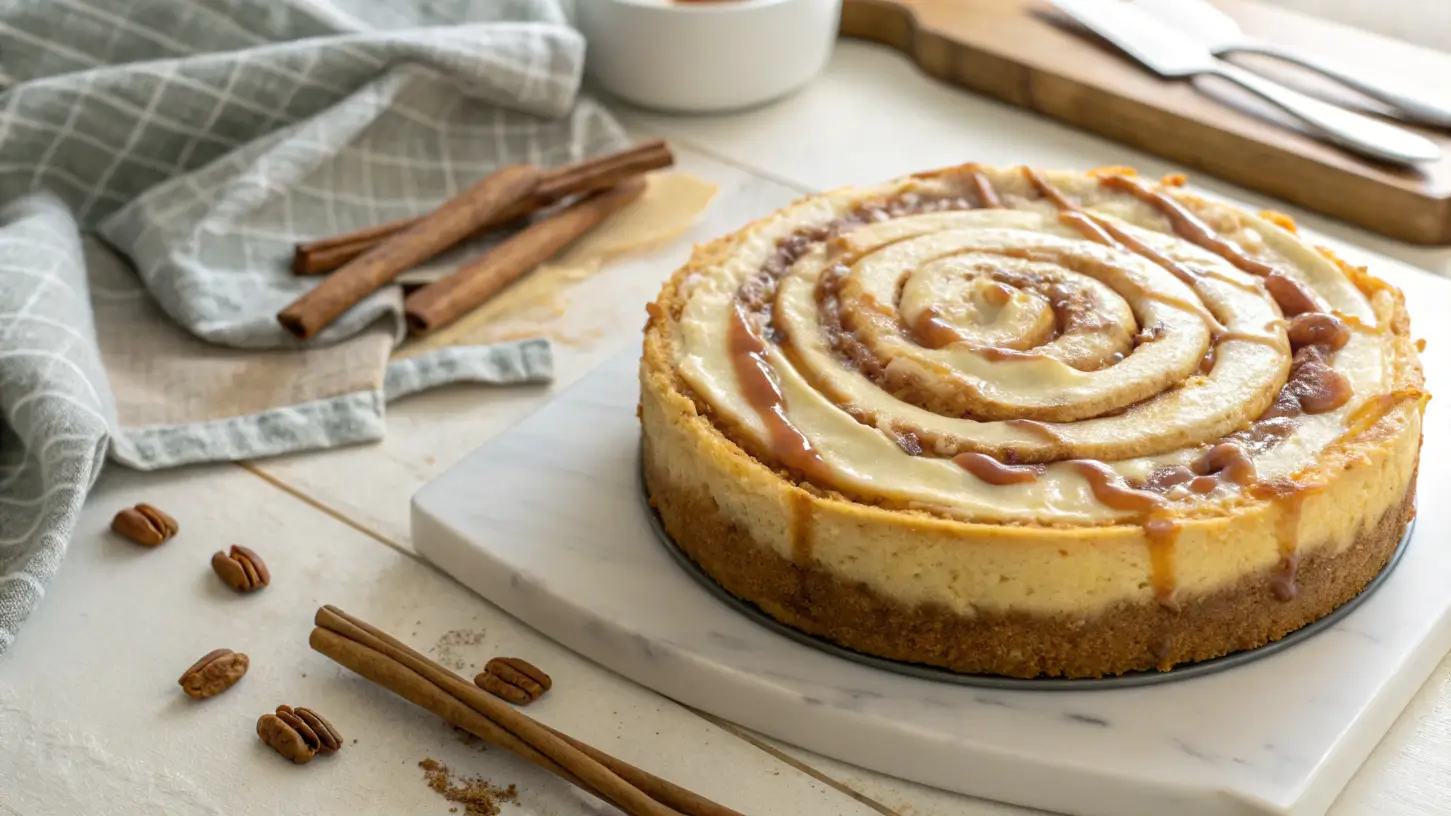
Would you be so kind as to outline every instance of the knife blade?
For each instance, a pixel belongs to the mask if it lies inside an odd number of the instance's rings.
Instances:
[[[1410,121],[1447,127],[1451,125],[1451,100],[1440,99],[1401,80],[1371,76],[1362,69],[1352,70],[1320,57],[1253,37],[1245,33],[1235,19],[1205,0],[1133,0],[1135,6],[1164,23],[1195,39],[1216,55],[1240,52],[1260,54],[1296,64],[1321,74],[1343,85],[1391,106],[1398,117]]]
[[[1109,41],[1161,77],[1181,79],[1210,74],[1232,81],[1298,118],[1317,135],[1344,148],[1381,161],[1408,165],[1438,160],[1442,152],[1435,143],[1408,130],[1333,106],[1217,59],[1203,44],[1158,20],[1133,5],[1115,0],[1051,0],[1054,6]]]

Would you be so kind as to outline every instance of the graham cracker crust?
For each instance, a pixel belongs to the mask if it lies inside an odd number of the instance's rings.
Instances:
[[[757,542],[728,519],[704,489],[671,484],[652,464],[647,437],[644,475],[650,499],[675,542],[725,589],[787,625],[865,654],[940,667],[963,673],[1018,677],[1094,678],[1206,660],[1272,642],[1320,618],[1357,595],[1387,564],[1414,514],[1415,477],[1411,479],[1402,501],[1340,554],[1318,547],[1297,565],[1294,597],[1284,601],[1285,574],[1277,568],[1246,576],[1238,584],[1207,595],[1182,599],[1176,612],[1156,603],[1121,604],[1091,617],[981,612],[969,618],[938,604],[911,606],[812,565],[799,566]]]

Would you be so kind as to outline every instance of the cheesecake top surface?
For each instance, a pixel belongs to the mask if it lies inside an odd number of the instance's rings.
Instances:
[[[807,198],[750,225],[692,260],[657,306],[672,315],[673,370],[716,425],[758,460],[818,489],[865,503],[919,510],[957,520],[1077,526],[1209,517],[1313,487],[1322,476],[1423,405],[1425,395],[1400,293],[1305,242],[1282,216],[1254,214],[1186,193],[1177,178],[1153,183],[1119,167],[1085,174],[967,165]]]

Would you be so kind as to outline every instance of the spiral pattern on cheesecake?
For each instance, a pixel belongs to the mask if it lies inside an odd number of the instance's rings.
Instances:
[[[1153,550],[1154,584],[1162,604],[1173,605],[1173,542],[1181,523],[1255,501],[1298,502],[1315,488],[1320,455],[1398,404],[1423,397],[1402,370],[1390,296],[1273,223],[1116,170],[1084,175],[967,166],[895,182],[860,198],[848,192],[805,200],[743,231],[734,243],[680,284],[678,371],[705,415],[751,455],[811,486],[855,501],[974,522],[1061,525],[1141,524]],[[1296,541],[1284,540],[1284,593],[1293,594]]]

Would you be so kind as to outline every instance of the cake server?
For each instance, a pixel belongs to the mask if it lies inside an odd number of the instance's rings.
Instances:
[[[1431,141],[1410,131],[1315,99],[1214,57],[1207,47],[1132,5],[1114,0],[1051,0],[1057,8],[1106,39],[1162,77],[1184,79],[1208,74],[1230,80],[1297,117],[1324,139],[1365,156],[1396,164],[1413,164],[1438,160],[1442,151]]]
[[[1300,65],[1394,108],[1399,119],[1445,127],[1451,126],[1451,99],[1435,99],[1428,93],[1405,84],[1367,76],[1342,68],[1329,60],[1255,38],[1245,33],[1234,19],[1205,0],[1134,0],[1134,5],[1197,40],[1217,56],[1239,52],[1260,54]]]

